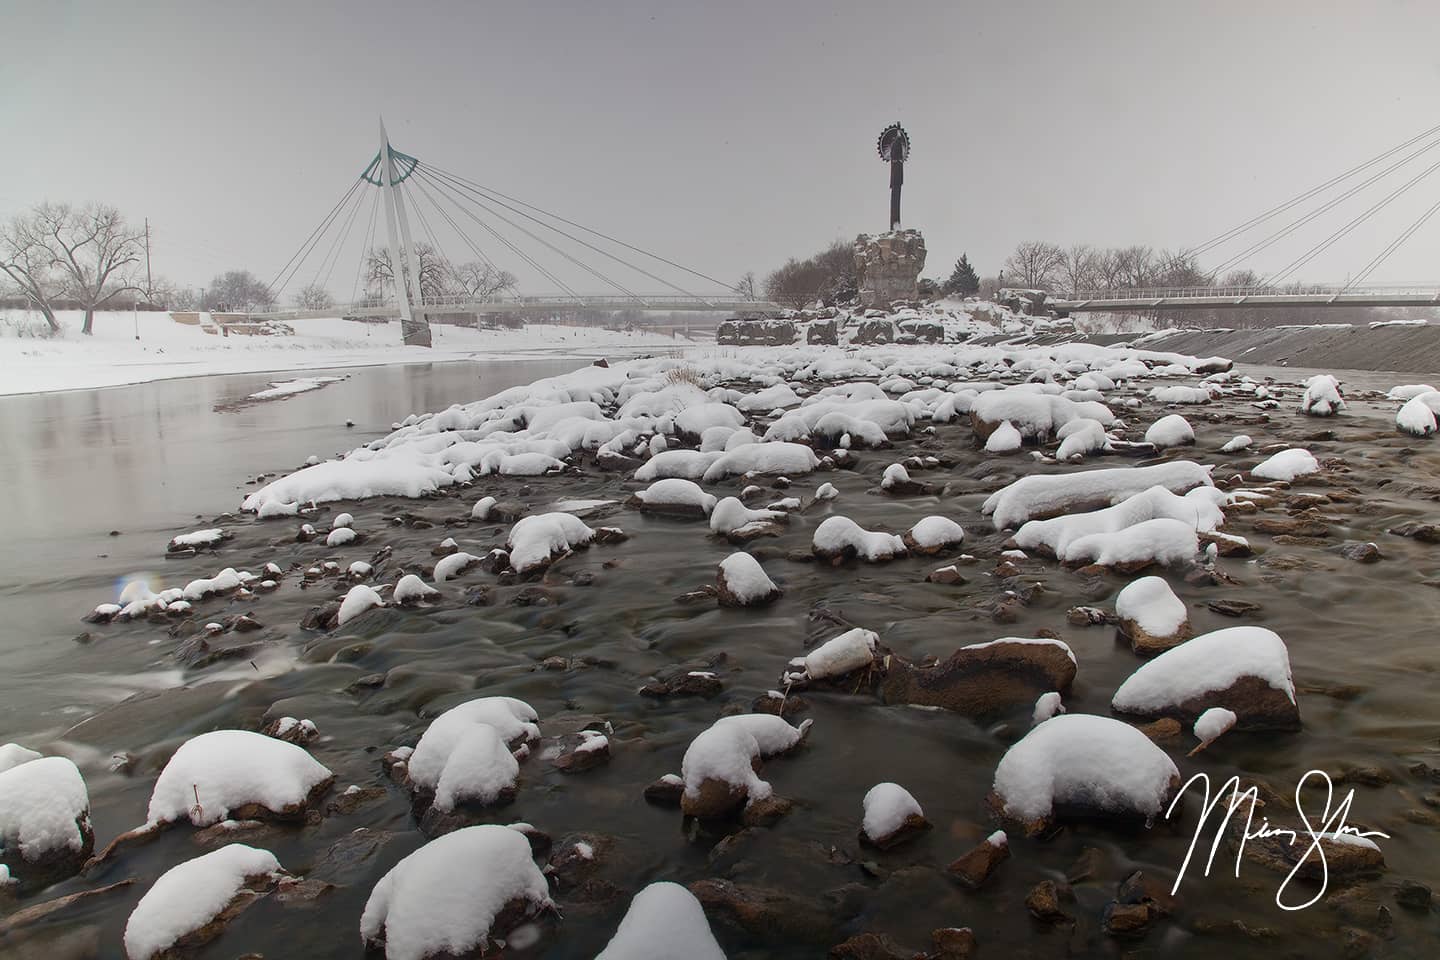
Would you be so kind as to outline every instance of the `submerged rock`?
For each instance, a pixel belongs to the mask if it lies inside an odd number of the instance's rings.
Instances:
[[[950,863],[946,869],[948,873],[964,886],[970,889],[978,889],[999,866],[999,864],[1010,857],[1008,839],[1003,831],[996,831],[974,848]]]
[[[879,690],[885,702],[943,707],[975,719],[994,718],[1015,707],[1032,704],[1041,693],[1068,690],[1077,670],[1074,655],[1062,641],[1006,638],[962,647],[944,661],[924,667],[892,655]]]

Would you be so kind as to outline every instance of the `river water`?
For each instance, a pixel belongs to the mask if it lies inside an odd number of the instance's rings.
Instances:
[[[1383,878],[1341,888],[1307,912],[1283,913],[1272,902],[1281,877],[1248,864],[1235,879],[1229,859],[1185,881],[1180,909],[1137,942],[1104,935],[1098,919],[1120,880],[1138,868],[1170,885],[1194,823],[1139,832],[1078,824],[1043,842],[1012,837],[1012,858],[976,893],[959,888],[942,868],[994,829],[983,804],[999,756],[1028,729],[1028,709],[987,727],[943,711],[914,709],[838,692],[807,692],[814,727],[805,750],[767,763],[763,775],[797,808],[771,829],[693,831],[679,813],[643,802],[644,785],[678,768],[687,743],[724,711],[746,709],[810,643],[835,635],[835,617],[878,631],[883,643],[914,658],[985,640],[1051,630],[1074,648],[1081,671],[1065,702],[1072,712],[1108,713],[1109,696],[1138,663],[1110,628],[1068,625],[1065,610],[1079,603],[1111,604],[1125,577],[1091,582],[1048,561],[1024,561],[1023,580],[1046,589],[997,623],[998,580],[989,574],[1005,541],[979,513],[986,491],[1030,462],[990,460],[974,452],[967,423],[857,456],[856,468],[803,479],[789,492],[803,496],[828,479],[841,497],[795,518],[785,536],[751,545],[786,596],[761,612],[674,600],[714,579],[715,564],[734,548],[705,536],[703,525],[608,508],[603,519],[632,535],[627,544],[594,547],[556,565],[535,590],[473,572],[461,585],[486,585],[488,605],[462,604],[458,590],[427,612],[377,611],[328,636],[299,629],[304,611],[346,587],[287,585],[248,604],[210,601],[203,618],[250,610],[264,625],[254,655],[191,670],[173,656],[184,637],[147,622],[86,628],[78,619],[139,570],[168,587],[230,567],[367,559],[382,545],[413,570],[447,534],[476,555],[504,542],[504,525],[467,523],[469,505],[483,493],[523,500],[537,513],[558,498],[622,499],[635,484],[587,466],[577,478],[488,479],[460,496],[417,502],[381,499],[346,506],[366,541],[341,550],[294,542],[295,521],[221,520],[237,536],[216,555],[164,561],[165,541],[237,507],[256,471],[283,471],[384,434],[393,421],[579,366],[576,360],[372,368],[315,392],[220,413],[214,407],[263,388],[272,377],[232,377],[0,400],[6,547],[0,558],[0,739],[75,758],[89,783],[98,845],[142,821],[156,773],[183,739],[221,726],[256,729],[277,716],[309,717],[323,734],[309,749],[347,785],[380,789],[378,798],[304,828],[269,828],[235,838],[273,851],[286,868],[333,878],[337,888],[300,907],[267,900],[235,921],[207,956],[358,957],[358,919],[369,890],[391,865],[423,843],[402,792],[387,782],[378,759],[389,748],[414,742],[434,713],[480,693],[519,696],[537,707],[547,735],[600,719],[613,725],[611,763],[583,774],[563,775],[537,758],[524,764],[518,800],[492,821],[526,820],[555,836],[590,833],[601,854],[594,897],[575,897],[525,957],[591,958],[608,939],[634,890],[650,880],[719,877],[794,894],[807,910],[761,937],[716,929],[732,957],[816,957],[858,930],[884,932],[912,951],[927,948],[932,928],[972,926],[984,955],[1079,956],[1434,956],[1436,917],[1397,906],[1393,890],[1402,878],[1440,885],[1440,787],[1411,766],[1437,765],[1440,591],[1421,582],[1440,576],[1440,549],[1384,533],[1399,521],[1436,518],[1440,446],[1395,434],[1392,403],[1357,399],[1346,416],[1326,423],[1293,416],[1293,391],[1268,421],[1240,399],[1186,410],[1199,444],[1178,454],[1213,463],[1254,463],[1214,453],[1234,433],[1298,443],[1349,465],[1332,486],[1356,495],[1330,506],[1332,537],[1326,543],[1277,545],[1239,520],[1227,528],[1293,565],[1221,560],[1236,585],[1198,587],[1167,573],[1199,633],[1251,621],[1278,631],[1289,645],[1305,728],[1298,734],[1233,734],[1193,760],[1171,748],[1183,772],[1259,777],[1286,795],[1305,771],[1371,769],[1357,789],[1351,822],[1390,833]],[[11,945],[19,956],[120,958],[123,921],[155,876],[201,850],[187,826],[123,853],[97,875],[54,886],[46,897],[135,876],[136,886],[77,907]],[[831,512],[896,531],[934,512],[955,518],[971,533],[964,549],[979,558],[959,588],[923,582],[935,559],[826,569],[787,560]],[[882,854],[856,844],[861,796],[882,779],[906,785],[936,828],[917,842]],[[916,451],[953,454],[955,468],[916,476],[946,487],[933,495],[893,498],[875,492],[883,467]],[[717,699],[648,700],[635,692],[649,677],[678,665],[715,669],[726,688]],[[1037,881],[1073,878],[1072,925],[1032,920],[1023,899]],[[1387,559],[1367,566],[1338,557],[1331,543],[1373,539]],[[1253,600],[1262,611],[1240,622],[1205,608],[1208,599]],[[331,849],[371,830],[379,849],[345,859]],[[1385,374],[1355,374],[1353,387],[1392,386]],[[391,526],[389,519],[409,511],[434,526]],[[1142,426],[1164,413],[1151,404],[1130,417]],[[1302,370],[1248,369],[1294,383]],[[539,668],[552,655],[570,659],[567,670]]]

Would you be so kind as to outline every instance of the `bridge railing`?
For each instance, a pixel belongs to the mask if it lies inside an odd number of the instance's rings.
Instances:
[[[1358,284],[1348,286],[1341,284],[1292,284],[1281,286],[1229,286],[1086,290],[1068,294],[1056,294],[1051,299],[1070,302],[1103,300],[1147,301],[1200,298],[1234,298],[1286,296],[1293,295],[1342,295],[1359,297],[1392,294],[1422,294],[1440,291],[1440,282],[1415,283]]]

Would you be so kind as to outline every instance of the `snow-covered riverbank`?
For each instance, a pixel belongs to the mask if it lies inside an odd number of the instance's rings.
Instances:
[[[436,325],[434,347],[406,347],[400,342],[399,323],[370,324],[333,318],[293,321],[294,336],[222,336],[174,322],[167,313],[97,313],[94,336],[81,336],[79,311],[60,312],[64,332],[52,339],[16,336],[16,328],[39,329],[45,325],[37,313],[7,309],[0,312],[0,396],[125,385],[181,377],[260,372],[327,369],[402,363],[424,363],[499,357],[538,358],[568,355],[591,356],[686,347],[690,341],[661,334],[538,324],[514,330],[479,330]]]

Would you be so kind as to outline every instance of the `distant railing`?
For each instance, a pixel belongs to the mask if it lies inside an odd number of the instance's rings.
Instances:
[[[1345,295],[1358,297],[1382,295],[1427,294],[1440,293],[1440,280],[1426,283],[1406,283],[1338,285],[1311,284],[1278,286],[1182,287],[1097,290],[1082,291],[1071,294],[1054,294],[1051,299],[1065,301],[1160,300],[1227,297],[1238,299],[1252,297]]]

